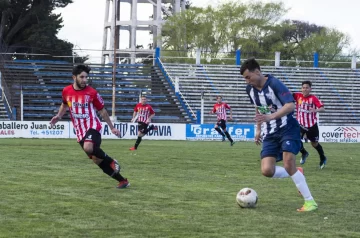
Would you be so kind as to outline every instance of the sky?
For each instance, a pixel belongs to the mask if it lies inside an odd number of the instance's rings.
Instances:
[[[100,62],[103,42],[105,11],[105,6],[106,0],[73,0],[74,3],[70,4],[65,8],[55,10],[55,13],[61,13],[63,18],[63,23],[64,27],[58,32],[58,37],[74,44],[76,52],[82,55],[91,55],[91,62]],[[356,19],[360,8],[360,0],[344,0],[340,1],[336,0],[282,0],[289,12],[283,17],[288,19],[305,21],[319,25],[335,28],[349,35],[351,39],[351,47],[360,49],[360,21]],[[152,13],[148,11],[150,4],[138,4],[138,20],[147,20]],[[209,5],[215,5],[219,3],[225,2],[225,0],[192,0],[193,5],[203,7]],[[122,4],[122,8],[120,14],[122,20],[129,20],[130,4]],[[137,44],[147,45],[150,41],[148,33],[144,33],[137,36],[138,40]],[[128,36],[123,36],[120,40],[120,44],[121,48],[126,48]],[[271,0],[262,0],[262,2],[274,2]]]

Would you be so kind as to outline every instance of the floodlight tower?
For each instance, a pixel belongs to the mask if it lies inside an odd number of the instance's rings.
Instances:
[[[110,62],[110,63],[114,62],[114,56],[124,58],[129,58],[131,63],[135,63],[136,58],[145,57],[153,53],[153,49],[157,47],[161,47],[161,30],[163,22],[162,16],[163,14],[170,15],[178,13],[182,10],[185,10],[186,0],[106,0],[104,27],[102,55],[102,63]],[[145,31],[152,32],[152,47],[149,49],[137,49],[137,36],[136,38],[137,31]],[[146,4],[150,6],[145,9],[153,9],[146,13],[142,12],[141,15],[147,14],[149,16],[149,20],[138,20],[138,4]],[[129,38],[126,43],[127,47],[120,49],[120,32],[124,30],[129,32]],[[122,8],[127,9],[125,4],[130,4],[130,20],[120,20],[120,11]],[[148,39],[151,39],[150,34]]]

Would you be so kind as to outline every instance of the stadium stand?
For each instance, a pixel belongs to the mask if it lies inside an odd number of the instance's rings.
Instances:
[[[219,65],[203,65],[177,64],[165,63],[163,65],[171,79],[179,78],[180,91],[181,91],[192,110],[200,110],[201,91],[205,91],[204,118],[204,123],[212,123],[216,120],[215,116],[208,113],[215,102],[215,95],[222,95],[225,101],[232,106],[235,123],[253,123],[254,109],[250,103],[247,95],[245,91],[246,85],[243,78],[239,75],[239,66]],[[289,88],[293,92],[300,90],[302,81],[310,79],[313,83],[313,93],[319,97],[325,105],[326,111],[325,113],[320,114],[320,125],[358,125],[360,122],[360,95],[357,93],[360,88],[360,72],[347,69],[316,68],[272,67],[261,67],[264,74],[271,74],[283,81]]]
[[[133,107],[139,100],[139,94],[147,95],[156,113],[155,122],[183,122],[192,123],[196,122],[196,113],[200,108],[201,92],[205,92],[205,110],[204,119],[205,123],[212,123],[216,120],[214,115],[208,114],[215,102],[215,96],[220,95],[233,107],[234,123],[253,123],[254,108],[250,103],[245,91],[245,82],[239,74],[239,66],[231,65],[206,65],[162,63],[158,60],[155,66],[148,66],[140,64],[117,65],[116,73],[116,115],[120,121],[129,121],[132,116]],[[14,119],[9,109],[16,107],[16,118],[20,120],[20,88],[23,90],[23,113],[24,120],[49,120],[56,113],[61,102],[61,91],[64,86],[72,83],[71,74],[72,65],[64,61],[17,60],[0,63],[0,68],[2,75],[2,86],[7,98],[9,105],[4,99],[0,101],[0,120]],[[262,67],[263,73],[270,73],[282,80],[293,92],[300,89],[302,80],[311,80],[313,84],[313,93],[323,101],[327,110],[320,115],[320,125],[358,125],[360,121],[360,72],[356,70],[324,68],[268,67]],[[112,65],[90,65],[92,69],[89,84],[97,89],[104,99],[106,107],[111,115],[112,105]],[[179,93],[175,93],[175,77],[179,77]]]
[[[66,86],[73,82],[71,73],[72,65],[62,61],[40,61],[22,60],[5,62],[1,68],[3,78],[8,86],[11,96],[11,107],[17,108],[17,118],[20,118],[20,93],[22,88],[23,94],[23,116],[24,120],[50,120],[52,116],[56,113],[61,103],[61,90]],[[125,65],[117,65],[116,72],[116,115],[120,121],[129,121],[132,117],[133,108],[139,100],[139,95],[146,95],[150,104],[152,105],[156,113],[154,122],[184,122],[188,120],[186,113],[180,108],[182,108],[168,82],[159,76],[155,69],[145,65],[139,64],[127,64]],[[98,90],[103,97],[107,110],[111,116],[112,110],[112,65],[89,65],[92,69],[90,76],[89,84]],[[64,119],[69,119],[68,114]]]

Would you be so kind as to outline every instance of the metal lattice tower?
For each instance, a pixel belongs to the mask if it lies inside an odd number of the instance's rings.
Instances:
[[[175,14],[185,9],[185,0],[106,0],[103,42],[102,55],[102,63],[110,62],[114,62],[114,45],[116,50],[116,57],[120,57],[129,58],[131,63],[135,63],[136,58],[145,57],[153,53],[153,49],[157,47],[161,47],[161,29],[164,21],[162,18],[162,14],[170,15]],[[153,33],[152,49],[136,49],[137,42],[136,35],[137,31],[147,31]],[[149,20],[138,20],[138,3],[142,3],[151,4],[153,10],[148,13],[149,17]],[[120,21],[120,7],[124,6],[124,2],[130,4],[130,20]],[[129,31],[128,48],[120,49],[120,34],[121,30]],[[164,5],[170,6],[173,12],[169,12],[168,8]],[[110,36],[110,43],[107,42]]]

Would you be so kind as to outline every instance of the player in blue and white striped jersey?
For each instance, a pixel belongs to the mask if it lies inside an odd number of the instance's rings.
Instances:
[[[296,154],[299,152],[301,143],[300,134],[300,127],[297,121],[293,116],[295,107],[293,95],[284,84],[279,80],[271,75],[262,75],[258,62],[254,59],[248,59],[242,65],[240,71],[248,85],[246,91],[250,98],[251,103],[255,105],[255,119],[257,127],[255,138],[255,143],[259,145],[263,141],[261,156],[261,170],[263,175],[267,177],[280,178],[291,177],[305,201],[305,205],[297,211],[313,211],[318,207],[311,194],[301,169],[296,169]],[[282,153],[284,167],[276,166],[276,159],[281,151]]]

